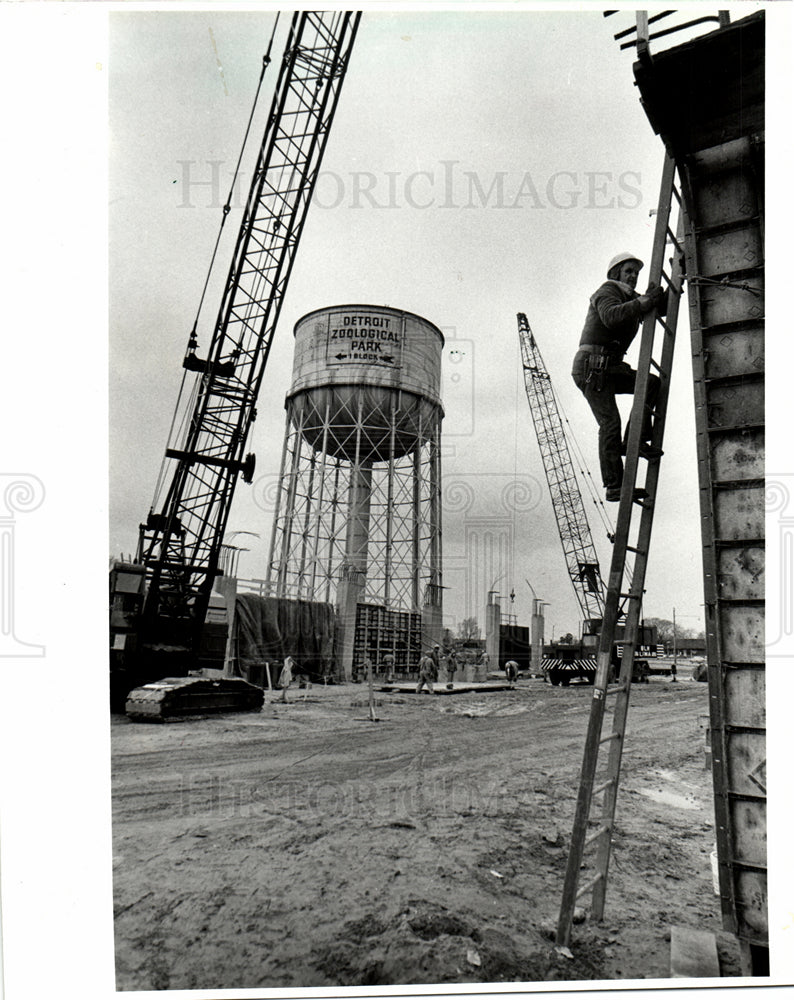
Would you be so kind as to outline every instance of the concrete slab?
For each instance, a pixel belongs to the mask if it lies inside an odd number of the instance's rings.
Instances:
[[[671,930],[671,978],[720,978],[720,971],[716,940],[714,933],[689,927],[673,926]]]
[[[510,690],[516,687],[505,682],[473,682],[469,683],[463,682],[455,682],[449,689],[445,682],[433,682],[433,695],[451,695],[471,692],[482,693]],[[397,693],[416,693],[416,682],[396,682],[391,684],[382,685],[378,687],[378,691]],[[420,693],[424,694],[428,689],[424,688]]]

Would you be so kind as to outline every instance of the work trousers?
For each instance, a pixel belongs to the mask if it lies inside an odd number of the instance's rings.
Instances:
[[[621,419],[615,396],[621,394],[634,394],[637,373],[626,362],[618,362],[608,365],[601,376],[601,388],[596,388],[596,379],[587,380],[589,353],[579,351],[574,359],[573,376],[574,382],[583,393],[598,423],[599,460],[603,485],[607,488],[621,488],[623,476],[622,456],[625,452],[624,441],[628,440],[629,426],[627,421],[625,439],[621,438]],[[650,441],[652,429],[652,413],[658,394],[660,382],[656,375],[649,374],[648,392],[642,430],[642,442]]]

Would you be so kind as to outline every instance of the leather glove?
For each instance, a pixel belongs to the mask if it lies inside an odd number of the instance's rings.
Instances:
[[[644,314],[661,305],[666,301],[666,293],[664,289],[659,286],[649,288],[647,292],[639,297],[641,312]]]

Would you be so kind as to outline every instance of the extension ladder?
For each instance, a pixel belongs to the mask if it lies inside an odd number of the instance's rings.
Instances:
[[[635,499],[643,421],[651,369],[655,370],[661,383],[654,411],[652,446],[661,454],[683,271],[683,248],[680,229],[676,235],[669,224],[675,201],[683,214],[681,196],[675,184],[675,162],[667,155],[663,171],[648,282],[668,289],[667,315],[663,318],[653,309],[643,321],[635,391],[630,421],[624,475],[597,658],[597,668],[569,856],[557,931],[557,945],[568,946],[577,899],[592,891],[592,917],[599,921],[603,915],[612,837],[632,673],[660,465],[660,458],[646,458],[645,490],[648,498]],[[619,677],[610,682],[612,650],[617,623],[625,616]],[[580,873],[587,848],[596,850],[595,869],[580,887]],[[610,731],[603,736],[607,700],[615,698]],[[627,557],[635,557],[629,590],[623,591]],[[661,349],[658,362],[653,359],[654,341],[661,330]],[[673,251],[668,272],[664,266],[667,242],[672,242]],[[599,749],[608,748],[606,767],[599,772]],[[598,811],[597,797],[601,797],[600,818],[591,818],[591,811]]]

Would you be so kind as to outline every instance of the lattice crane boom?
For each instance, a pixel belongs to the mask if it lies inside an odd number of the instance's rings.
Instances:
[[[256,412],[256,402],[289,276],[330,130],[361,14],[357,12],[326,11],[294,13],[266,126],[206,360],[197,357],[195,330],[190,339],[184,365],[197,381],[182,440],[165,451],[170,465],[169,484],[159,511],[153,509],[141,527],[137,559],[145,566],[147,590],[141,633],[144,643],[165,643],[190,649],[196,645],[205,617],[235,486],[241,472],[250,483],[254,468],[254,455],[243,456]]]
[[[558,530],[570,579],[585,619],[590,621],[603,618],[603,586],[597,556],[551,380],[525,314],[519,312],[517,317],[526,392],[540,450]]]

